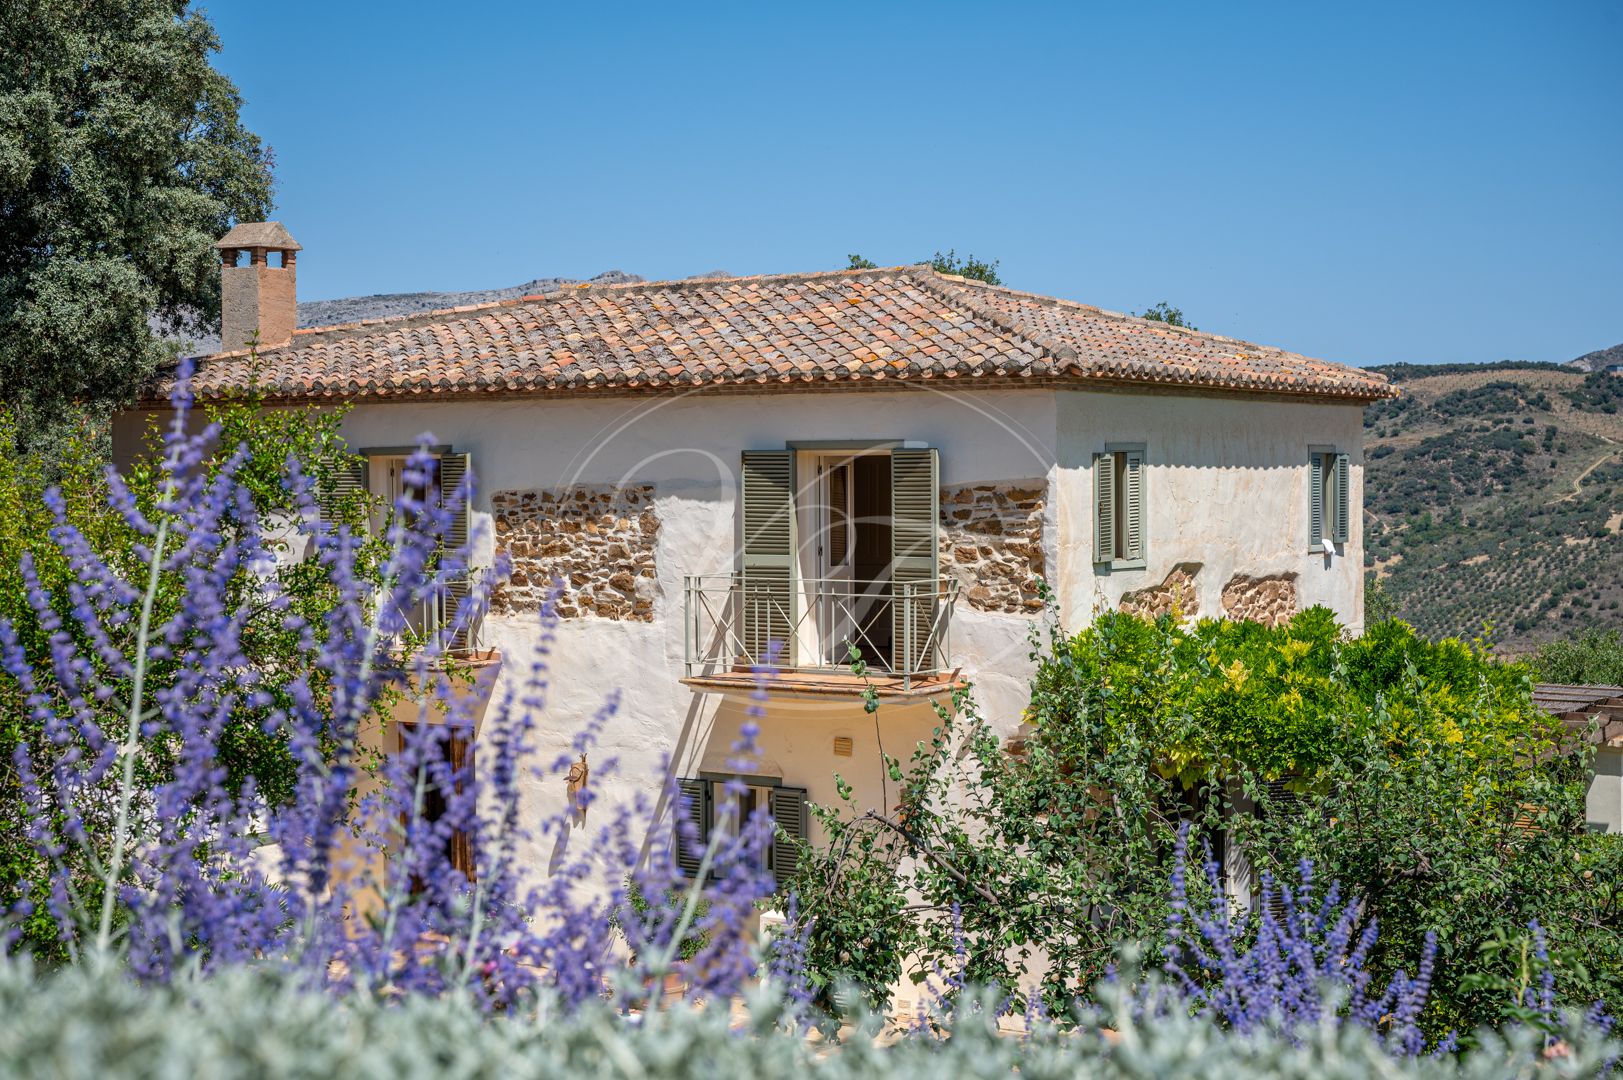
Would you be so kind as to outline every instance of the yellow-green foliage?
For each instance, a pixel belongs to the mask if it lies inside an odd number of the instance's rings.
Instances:
[[[1422,756],[1442,750],[1490,765],[1547,754],[1561,729],[1531,703],[1529,675],[1523,666],[1493,662],[1478,645],[1451,640],[1428,642],[1400,622],[1382,622],[1360,637],[1348,637],[1328,610],[1312,608],[1279,628],[1246,621],[1204,620],[1190,627],[1109,613],[1087,630],[1058,643],[1039,669],[1030,718],[1038,725],[1064,723],[1082,709],[1106,718],[1111,731],[1149,741],[1160,749],[1159,771],[1190,784],[1245,769],[1266,780],[1291,777],[1293,786],[1306,788],[1376,738],[1396,757]]]

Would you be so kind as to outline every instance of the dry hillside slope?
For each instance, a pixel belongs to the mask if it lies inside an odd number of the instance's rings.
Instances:
[[[1373,406],[1366,413],[1366,556],[1369,570],[1400,615],[1430,635],[1474,635],[1491,623],[1493,639],[1513,653],[1586,627],[1623,628],[1623,377],[1555,365],[1397,365],[1382,369],[1404,389],[1403,397]]]

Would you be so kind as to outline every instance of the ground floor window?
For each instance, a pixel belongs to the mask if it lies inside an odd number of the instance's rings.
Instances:
[[[443,725],[429,725],[413,722],[400,722],[398,750],[417,743],[421,739],[431,739],[430,757],[444,763],[455,778],[453,792],[460,793],[464,785],[471,782],[475,765],[472,742],[469,734]],[[476,861],[473,833],[457,828],[445,839],[444,862],[471,882],[475,879]],[[427,776],[421,811],[422,820],[430,825],[437,824],[448,813],[450,793],[443,789],[431,769]],[[413,882],[413,891],[421,891],[422,882]],[[409,801],[403,824],[410,811]]]
[[[745,781],[742,791],[730,790],[726,778],[700,777],[679,779],[682,807],[693,827],[697,843],[678,843],[677,863],[683,874],[689,878],[697,874],[707,845],[717,829],[736,829],[758,811],[768,813],[776,827],[776,834],[766,853],[766,868],[781,882],[795,871],[800,846],[807,833],[806,789]]]

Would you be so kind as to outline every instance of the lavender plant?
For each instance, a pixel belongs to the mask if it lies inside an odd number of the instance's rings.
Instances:
[[[47,673],[30,660],[11,621],[0,618],[0,654],[12,693],[47,737],[17,746],[13,760],[29,810],[28,835],[48,873],[31,883],[17,910],[44,903],[69,957],[101,969],[123,963],[145,980],[162,982],[250,963],[275,967],[302,981],[388,1001],[418,995],[462,997],[497,1012],[542,1000],[569,1010],[601,997],[634,1004],[668,972],[686,978],[698,993],[727,997],[756,972],[746,914],[774,889],[761,857],[772,830],[764,819],[714,831],[699,881],[683,883],[673,858],[678,832],[646,802],[623,808],[605,830],[612,843],[563,858],[543,879],[526,874],[525,852],[574,828],[591,796],[527,822],[518,791],[528,771],[558,776],[614,716],[611,697],[568,754],[535,771],[537,717],[546,705],[556,621],[547,610],[527,678],[515,681],[476,731],[464,673],[447,646],[480,612],[483,590],[444,627],[414,626],[412,613],[443,599],[449,583],[468,574],[467,554],[444,543],[455,508],[473,495],[471,484],[432,499],[430,435],[407,462],[405,492],[389,510],[381,548],[350,525],[322,521],[316,479],[291,458],[283,477],[292,523],[264,521],[243,476],[243,448],[211,460],[220,426],[190,433],[185,371],[177,384],[154,497],[145,500],[114,471],[106,477],[112,507],[138,542],[110,559],[58,508],[52,538],[73,568],[64,599],[45,586],[26,555],[20,564],[32,613],[50,642]],[[290,798],[268,798],[221,765],[222,738],[246,713],[286,746],[295,766]],[[288,603],[271,526],[290,530],[332,587],[333,601],[318,623]],[[630,959],[620,956],[609,927],[630,925],[627,876],[649,895],[683,897],[675,918],[638,922]],[[269,612],[297,645],[294,657],[268,673],[245,645],[245,629]],[[398,752],[376,754],[378,738],[415,705],[415,723],[401,731]],[[696,924],[708,945],[684,960],[675,945]],[[749,728],[737,752],[754,752]]]
[[[1366,965],[1379,933],[1375,920],[1361,921],[1358,904],[1344,899],[1337,883],[1315,898],[1312,863],[1303,860],[1295,887],[1264,875],[1261,899],[1254,914],[1242,910],[1226,892],[1218,865],[1207,850],[1203,867],[1210,898],[1204,914],[1191,905],[1187,888],[1188,826],[1179,831],[1171,885],[1172,901],[1164,950],[1164,970],[1173,977],[1182,994],[1161,1006],[1202,1013],[1242,1033],[1264,1027],[1289,1034],[1311,1029],[1337,1015],[1379,1034],[1391,1049],[1408,1057],[1419,1053],[1427,1042],[1418,1021],[1426,1006],[1437,949],[1435,936],[1430,934],[1415,977],[1398,970],[1381,989]]]

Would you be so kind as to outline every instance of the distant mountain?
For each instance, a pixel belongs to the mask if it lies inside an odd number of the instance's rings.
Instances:
[[[1491,623],[1494,638],[1507,652],[1524,653],[1542,642],[1588,628],[1623,628],[1623,395],[1623,378],[1566,365],[1503,362],[1496,364],[1391,365],[1380,369],[1401,386],[1402,395],[1365,411],[1365,555],[1377,595],[1428,635],[1472,636]]]
[[[1607,349],[1599,350],[1584,355],[1569,362],[1568,366],[1585,371],[1599,371],[1613,365],[1623,364],[1623,343]]]
[[[517,286],[460,292],[420,292],[376,295],[301,302],[298,306],[300,327],[325,326],[364,320],[432,311],[553,292],[565,286],[583,284],[580,279],[554,277],[535,279]],[[610,270],[586,280],[586,284],[615,284],[643,282],[645,278],[619,270]],[[192,346],[187,352],[193,355],[207,355],[219,350],[219,338],[216,334],[192,339]]]

